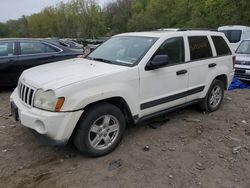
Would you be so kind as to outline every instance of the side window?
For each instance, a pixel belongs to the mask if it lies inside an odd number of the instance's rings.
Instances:
[[[21,54],[22,55],[31,54],[48,53],[55,52],[59,51],[59,50],[48,45],[44,44],[40,42],[20,42]]]
[[[183,37],[175,37],[177,38],[172,38],[165,41],[156,52],[155,56],[156,55],[168,55],[169,57],[169,64],[174,64],[184,62],[185,57],[184,42]]]
[[[188,37],[190,49],[190,55],[191,61],[194,60],[202,59],[212,57],[212,53],[211,46],[210,46],[208,38],[205,36],[191,36],[193,37]]]
[[[212,36],[212,39],[215,46],[216,51],[218,56],[226,55],[230,55],[232,54],[230,49],[227,44],[223,38],[224,37],[218,36]]]
[[[14,52],[14,43],[12,42],[0,42],[0,57],[4,57],[13,56]]]

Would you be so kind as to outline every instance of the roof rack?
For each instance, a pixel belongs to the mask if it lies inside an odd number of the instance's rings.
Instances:
[[[203,28],[182,28],[177,31],[219,31],[217,29]]]
[[[157,29],[157,31],[219,31],[217,29],[203,28],[160,28],[162,29]]]

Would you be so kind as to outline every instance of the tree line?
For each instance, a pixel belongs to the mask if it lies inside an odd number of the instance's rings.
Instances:
[[[119,0],[113,1],[102,7],[94,0],[72,0],[67,3],[60,3],[54,7],[48,7],[37,13],[27,16],[23,16],[16,20],[10,20],[4,23],[0,23],[0,37],[37,37],[90,38],[96,38],[102,36],[110,36],[115,34],[124,32],[150,30],[160,28],[216,28],[223,25],[250,25],[250,0]]]

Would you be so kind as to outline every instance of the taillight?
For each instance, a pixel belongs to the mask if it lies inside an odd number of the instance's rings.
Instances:
[[[236,60],[236,56],[233,56],[232,58],[233,68],[235,68]]]

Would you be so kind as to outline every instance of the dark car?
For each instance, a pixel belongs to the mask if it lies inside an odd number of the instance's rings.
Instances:
[[[80,55],[83,55],[83,50],[75,50],[64,47],[53,42],[47,40],[37,39],[0,39],[0,87],[11,86],[15,86],[17,83],[19,77],[24,70],[32,67],[44,64],[58,61],[67,59],[74,58]]]
[[[86,47],[90,49],[91,53],[93,51],[103,43],[109,39],[109,37],[101,37],[103,38],[95,39],[88,39],[86,40],[87,44]]]
[[[62,42],[66,44],[66,46],[67,44],[69,48],[78,49],[84,49],[84,46],[83,45],[76,42],[72,39],[60,39],[60,42]]]
[[[83,45],[76,42],[71,39],[67,39],[51,38],[47,38],[46,41],[51,41],[49,42],[57,43],[57,44],[71,49],[78,50],[84,50],[84,49]]]

